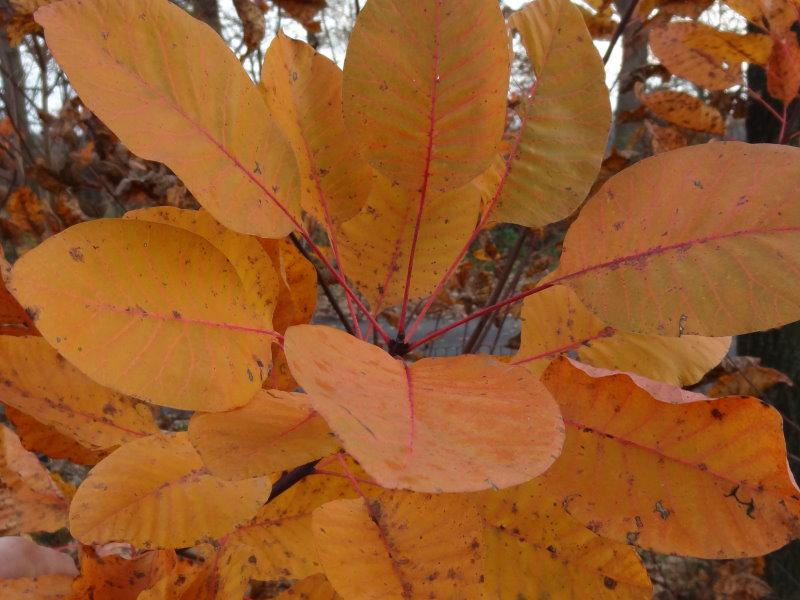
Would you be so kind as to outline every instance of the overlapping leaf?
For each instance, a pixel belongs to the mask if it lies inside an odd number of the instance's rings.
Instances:
[[[515,363],[524,365],[536,375],[540,375],[554,358],[561,354],[574,351],[582,361],[598,367],[636,373],[647,377],[681,386],[696,383],[708,371],[720,362],[730,348],[731,338],[712,338],[697,336],[672,337],[632,334],[610,328],[587,310],[571,290],[565,286],[554,286],[525,299],[522,309],[521,343]]]
[[[98,383],[152,402],[182,408],[211,411],[226,410],[246,403],[258,389],[267,374],[273,337],[269,315],[260,314],[258,298],[251,302],[246,288],[232,264],[218,249],[197,235],[173,226],[134,220],[101,220],[78,224],[41,244],[20,259],[12,271],[10,289],[36,319],[37,326],[48,341],[66,358]]]
[[[189,423],[189,435],[192,443],[212,473],[220,477],[231,480],[265,476],[295,467],[330,454],[337,450],[339,444],[322,418],[305,405],[305,395],[270,390],[261,392],[245,406],[230,412],[218,413],[196,413]]]
[[[138,210],[127,212],[124,218],[165,224],[184,229],[204,238],[225,256],[234,268],[241,281],[247,301],[263,318],[264,325],[269,328],[281,289],[281,283],[278,268],[265,252],[257,238],[233,232],[220,224],[204,210],[197,211],[165,206]]]
[[[485,583],[486,597],[513,600],[520,598],[620,598],[645,600],[652,597],[652,586],[644,566],[634,549],[625,544],[603,539],[566,513],[558,501],[542,492],[541,486],[534,482],[499,492],[487,492],[480,495],[481,513],[486,521],[484,540],[486,578]]]
[[[167,0],[101,0],[89,3],[78,0],[66,0],[37,10],[36,19],[45,29],[46,42],[85,104],[107,124],[133,152],[145,158],[164,162],[178,175],[204,207],[222,223],[234,230],[269,237],[282,237],[292,230],[299,211],[299,176],[292,148],[275,122],[257,88],[222,39],[209,28]]]
[[[584,304],[609,326],[633,332],[672,336],[688,334],[725,336],[774,327],[800,319],[800,300],[796,293],[794,274],[800,272],[800,204],[796,199],[800,183],[800,150],[792,147],[724,142],[690,147],[648,158],[610,179],[587,203],[566,236],[560,265],[551,282],[566,284],[574,290]]]
[[[654,54],[669,71],[709,90],[717,91],[741,84],[742,76],[740,61],[716,55],[709,51],[691,46],[687,41],[689,37],[695,35],[699,28],[708,27],[694,22],[674,21],[663,27],[651,30],[649,36],[650,46]]]
[[[468,185],[451,192],[429,198],[422,212],[418,215],[418,199],[415,193],[393,184],[385,177],[377,177],[364,209],[357,216],[341,225],[338,236],[340,241],[342,263],[349,277],[367,299],[373,312],[377,313],[384,308],[401,303],[405,287],[407,268],[413,248],[414,267],[410,283],[409,298],[426,297],[432,292],[449,266],[457,257],[476,226],[481,199],[479,187]],[[414,246],[414,233],[418,226],[418,237]]]
[[[351,134],[355,135],[370,163],[394,184],[416,192],[421,206],[429,195],[452,190],[468,182],[484,170],[498,149],[506,118],[505,105],[509,71],[509,40],[501,12],[495,0],[444,0],[399,4],[392,0],[371,0],[360,14],[351,35],[344,70],[343,97],[345,122]]]
[[[7,289],[5,285],[5,280],[9,275],[11,268],[5,259],[2,252],[2,248],[0,248],[0,335],[14,335],[18,336],[31,335],[35,335],[37,332],[33,323],[29,316],[24,309]]]
[[[503,488],[526,481],[544,471],[558,455],[563,439],[562,423],[555,403],[538,381],[523,369],[494,362],[486,357],[472,356],[422,360],[409,366],[380,349],[330,327],[305,325],[291,328],[286,333],[285,347],[291,371],[308,395],[308,401],[325,419],[350,453],[381,486],[435,492],[473,491],[493,487]]]
[[[101,450],[110,448],[156,432],[157,428],[150,408],[111,390],[97,384],[75,368],[56,352],[42,337],[0,337],[0,379],[4,383],[0,390],[0,402],[32,416],[38,421],[75,440],[89,450]]]
[[[519,130],[515,132],[508,157],[495,168],[493,176],[499,198],[498,204],[492,215],[492,221],[517,223],[533,227],[540,227],[569,216],[584,199],[597,175],[604,152],[610,123],[610,109],[608,93],[604,81],[604,68],[578,7],[568,0],[536,0],[511,16],[509,25],[520,32],[536,77],[530,96],[521,106]]]
[[[37,457],[23,448],[16,434],[6,426],[0,426],[0,502],[0,534],[5,535],[43,531],[54,531],[66,526],[67,501]]]
[[[211,475],[190,443],[186,432],[172,435],[154,435],[122,446],[96,466],[79,488],[70,507],[70,529],[73,536],[84,543],[91,544],[122,540],[143,548],[158,547],[173,548],[191,546],[207,539],[216,539],[231,531],[238,525],[254,516],[269,494],[269,482],[260,477],[229,483]]]
[[[341,597],[358,599],[377,598],[426,598],[481,597],[483,567],[481,543],[482,525],[477,509],[469,496],[448,494],[432,495],[393,491],[383,493],[369,499],[346,499],[329,502],[315,511],[313,518],[314,535],[319,556],[327,577]]]
[[[304,42],[294,40],[279,32],[270,45],[265,57],[262,72],[261,88],[274,117],[293,146],[299,167],[302,195],[301,204],[304,209],[330,230],[332,226],[355,215],[365,202],[372,183],[372,170],[360,156],[352,136],[346,132],[342,110],[342,72],[334,63]]]
[[[567,511],[599,535],[663,552],[713,558],[723,558],[762,555],[783,545],[800,532],[800,492],[789,474],[780,414],[756,399],[736,396],[717,400],[672,404],[659,402],[625,375],[593,378],[562,359],[550,366],[543,379],[558,401],[567,427],[567,441],[561,457],[542,478],[543,489],[557,497]]]

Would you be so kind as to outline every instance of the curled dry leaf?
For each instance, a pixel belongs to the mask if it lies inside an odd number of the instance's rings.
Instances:
[[[44,531],[56,531],[66,525],[67,501],[47,470],[43,467],[36,456],[23,448],[17,435],[6,426],[0,425],[0,492],[0,534],[4,535]]]
[[[661,552],[711,558],[727,558],[762,555],[786,544],[800,529],[800,493],[788,469],[781,417],[778,412],[754,398],[736,396],[710,401],[670,404],[658,401],[624,374],[594,378],[562,359],[550,366],[542,379],[559,402],[567,429],[567,441],[560,459],[538,480],[531,482],[557,498],[569,513],[601,536]]]
[[[154,435],[124,445],[94,467],[75,495],[70,508],[70,530],[75,538],[86,544],[94,544],[120,540],[145,548],[175,548],[191,546],[207,540],[221,537],[254,515],[269,494],[270,483],[262,477],[230,482],[212,476],[191,444],[186,432],[170,435]]]
[[[325,419],[350,453],[381,486],[433,492],[475,491],[492,487],[502,488],[524,482],[544,471],[559,453],[564,435],[557,407],[544,387],[523,369],[498,363],[485,357],[475,356],[422,360],[409,366],[377,347],[330,327],[305,325],[291,328],[286,333],[285,348],[293,375],[308,394],[308,401]]]
[[[722,113],[695,96],[686,93],[669,90],[659,90],[645,94],[638,94],[640,100],[647,109],[656,116],[665,121],[684,128],[716,135],[723,135],[725,131],[725,122]]]
[[[172,550],[162,550],[148,551],[129,558],[116,555],[99,556],[91,546],[82,546],[80,553],[80,575],[73,584],[73,595],[74,599],[85,598],[101,600],[136,600],[141,592],[151,587],[170,572],[174,567],[177,560]]]
[[[272,390],[259,392],[246,406],[232,411],[220,413],[195,413],[189,424],[189,437],[205,463],[214,475],[230,480],[235,480],[268,475],[290,469],[335,452],[340,445],[323,419],[308,407],[304,394]]]
[[[778,384],[794,385],[793,380],[783,373],[775,369],[756,364],[738,368],[732,372],[722,374],[708,391],[708,396],[717,397],[729,395],[751,395],[758,396]]]
[[[608,180],[584,207],[565,238],[560,265],[550,281],[571,286],[585,306],[611,327],[638,333],[677,336],[687,334],[726,336],[775,327],[796,320],[800,304],[791,274],[800,268],[800,204],[789,190],[800,189],[800,149],[784,146],[720,142],[684,148],[643,160]],[[724,282],[724,290],[710,284]]]
[[[151,402],[184,409],[218,411],[245,404],[260,387],[268,372],[271,342],[275,337],[268,315],[260,314],[261,298],[252,296],[225,255],[201,237],[182,229],[158,223],[120,219],[91,221],[77,225],[51,238],[21,258],[12,269],[10,289],[34,317],[42,334],[62,355],[98,383]]]
[[[406,3],[402,6],[391,0],[371,0],[363,8],[351,34],[344,69],[343,97],[345,123],[362,147],[367,160],[392,183],[417,193],[420,209],[430,195],[449,191],[464,185],[484,170],[498,149],[506,118],[506,95],[509,73],[509,40],[504,21],[495,0],[448,0]],[[477,40],[477,45],[464,43],[466,39]]]
[[[575,352],[580,360],[596,367],[636,373],[654,379],[680,386],[696,383],[726,355],[731,343],[730,337],[714,338],[698,336],[669,337],[626,333],[607,326],[585,307],[572,290],[565,286],[555,286],[524,299],[522,310],[521,344],[513,364],[523,365],[537,376],[541,375],[553,359],[564,353]]]
[[[137,156],[166,163],[180,178],[200,203],[225,225],[236,231],[268,237],[282,237],[292,230],[299,211],[298,172],[292,148],[269,113],[260,92],[226,45],[210,28],[167,0],[142,0],[137,2],[64,0],[37,10],[36,19],[44,28],[47,44],[84,102]],[[131,105],[146,106],[150,115],[145,120]]]
[[[697,36],[696,31],[708,27],[698,23],[681,21],[673,21],[663,27],[652,29],[649,33],[650,48],[663,65],[672,73],[710,90],[719,91],[742,83],[741,60],[712,54],[705,46],[699,49],[686,42],[692,36]]]

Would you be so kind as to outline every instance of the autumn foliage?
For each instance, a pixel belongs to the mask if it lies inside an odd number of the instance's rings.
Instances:
[[[136,155],[170,166],[203,207],[200,211],[161,206],[73,225],[2,267],[6,289],[0,289],[0,398],[15,429],[0,428],[0,531],[9,535],[64,528],[82,545],[79,578],[50,572],[0,582],[0,592],[28,598],[243,599],[252,581],[281,581],[287,598],[649,598],[653,589],[636,549],[714,559],[761,556],[800,536],[800,492],[789,470],[780,414],[729,379],[715,398],[683,390],[723,360],[733,336],[800,320],[800,149],[788,146],[714,142],[662,152],[625,169],[592,191],[605,153],[612,112],[602,64],[582,14],[569,0],[536,0],[505,20],[496,0],[369,0],[354,27],[343,70],[304,43],[279,34],[268,48],[261,82],[255,85],[217,34],[166,0],[61,0],[34,13],[54,55],[84,102]],[[421,326],[481,232],[501,222],[535,229],[573,216],[556,269],[525,290],[432,331]],[[523,332],[516,356],[421,357],[426,344],[458,326],[521,301]],[[693,61],[681,58],[711,35],[696,23],[666,25],[651,41],[663,63],[694,81]],[[783,70],[796,42],[750,35],[714,37],[721,59],[768,61]],[[719,132],[722,121],[663,92],[642,93],[645,106],[665,120],[705,132]],[[350,331],[310,323],[316,307],[318,274],[342,290]],[[510,30],[519,34],[535,76],[509,118]],[[52,478],[29,450],[93,467],[77,490]],[[155,418],[157,406],[192,411],[187,432],[162,432]],[[695,78],[710,89],[728,86],[733,68]],[[789,72],[773,85],[779,99],[800,85]],[[117,541],[133,547],[128,557],[102,555]],[[398,306],[396,328],[379,315]]]

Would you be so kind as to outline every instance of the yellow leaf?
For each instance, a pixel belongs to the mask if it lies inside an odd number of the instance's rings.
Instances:
[[[158,431],[149,407],[95,383],[61,357],[43,338],[25,337],[0,337],[0,378],[4,383],[0,396],[2,402],[32,416],[38,421],[75,440],[90,450],[108,449]]]
[[[797,5],[796,0],[725,0],[729,6],[760,28],[765,28],[778,37],[786,37],[794,23],[798,20]]]
[[[259,392],[249,404],[233,411],[221,413],[195,413],[189,424],[190,439],[202,458],[204,463],[214,475],[230,480],[269,475],[293,468],[335,452],[340,446],[322,418],[311,410],[306,404],[305,395],[289,393],[274,390]]]
[[[536,82],[520,110],[520,127],[504,165],[496,169],[498,204],[491,217],[494,222],[510,222],[533,227],[540,227],[569,216],[585,198],[599,171],[605,150],[610,125],[611,115],[608,91],[605,85],[604,67],[579,10],[570,0],[536,0],[511,16],[509,25],[519,31],[536,75]]]
[[[317,299],[317,274],[313,264],[303,256],[290,240],[286,239],[279,240],[261,240],[262,247],[270,258],[279,274],[281,282],[277,304],[273,318],[273,327],[277,332],[282,333],[291,325],[309,322],[315,312]]]
[[[485,492],[480,495],[481,512],[487,522],[484,534],[486,574],[486,597],[508,600],[533,598],[651,599],[653,590],[647,572],[635,550],[629,545],[604,539],[586,528],[578,521],[567,514],[556,499],[542,492],[540,483],[533,482],[498,492]]]
[[[23,448],[17,435],[6,426],[0,424],[0,514],[0,535],[8,535],[41,531],[56,531],[66,525],[67,501],[37,457]]]
[[[800,318],[794,278],[787,275],[800,269],[800,204],[796,200],[796,190],[800,188],[800,150],[794,147],[721,142],[689,147],[646,159],[611,178],[584,207],[567,234],[559,267],[550,281],[570,286],[587,308],[612,327],[633,332],[673,336],[688,334],[724,336],[777,327]]]
[[[671,404],[659,402],[625,375],[594,378],[562,359],[552,364],[542,379],[560,403],[567,428],[567,441],[562,455],[542,478],[543,487],[573,516],[603,537],[662,552],[709,558],[727,558],[762,555],[784,545],[797,534],[800,523],[800,492],[789,474],[780,413],[753,398],[729,397],[717,400]]]
[[[580,360],[596,367],[636,373],[646,377],[682,386],[695,383],[720,362],[728,351],[731,341],[730,337],[714,338],[695,336],[670,337],[633,334],[615,330],[607,326],[584,307],[573,291],[565,286],[555,286],[524,299],[522,312],[521,344],[514,363],[524,365],[536,375],[541,375],[552,360],[561,354],[576,350]]]
[[[37,420],[33,417],[6,404],[5,409],[5,415],[9,422],[13,424],[21,443],[26,450],[47,455],[51,459],[65,459],[80,465],[94,465],[110,453],[113,448],[98,450],[94,450],[82,445],[73,438],[62,433],[58,430]]]
[[[715,108],[705,103],[701,99],[686,93],[669,90],[658,90],[645,94],[639,94],[639,98],[645,107],[656,116],[668,122],[684,128],[716,135],[725,135],[725,123],[723,115]]]
[[[742,62],[765,64],[773,47],[773,41],[770,36],[756,33],[741,34],[729,31],[721,31],[715,28],[699,23],[693,23],[691,27],[687,27],[687,32],[683,40],[687,46],[696,51],[724,61],[731,64]]]
[[[498,148],[506,120],[506,96],[509,74],[509,40],[501,11],[495,0],[446,0],[398,4],[392,0],[371,0],[360,13],[350,38],[344,70],[343,94],[345,123],[372,165],[392,182],[415,193],[421,206],[432,195],[452,190],[467,183],[485,169]]]
[[[221,411],[245,404],[255,394],[268,372],[271,342],[275,334],[270,329],[269,315],[260,314],[258,300],[252,302],[241,279],[225,255],[201,237],[177,227],[134,220],[117,219],[92,221],[76,225],[48,240],[21,258],[12,269],[10,288],[20,302],[36,317],[37,326],[48,341],[67,359],[100,384],[154,403],[192,410]]]
[[[357,599],[401,598],[481,598],[483,566],[481,546],[482,526],[477,510],[469,496],[448,494],[429,495],[395,491],[383,493],[373,498],[334,500],[314,511],[313,526],[319,556],[327,577],[341,597]]]
[[[294,147],[301,177],[301,206],[331,232],[332,226],[357,214],[366,200],[372,181],[372,169],[359,155],[354,139],[346,131],[342,111],[342,72],[333,62],[303,42],[289,38],[281,31],[273,40],[266,54],[262,71],[261,88],[274,117]]]
[[[70,508],[70,531],[75,538],[86,544],[96,544],[122,540],[145,548],[175,548],[191,546],[208,539],[219,538],[254,516],[269,494],[270,483],[261,477],[230,483],[211,475],[192,446],[185,432],[171,435],[155,435],[124,445],[94,467],[75,495]]]
[[[336,329],[306,325],[291,328],[286,332],[285,348],[293,375],[308,394],[308,401],[325,419],[350,453],[381,486],[428,492],[474,491],[491,487],[503,488],[526,481],[544,471],[558,455],[563,439],[562,423],[555,404],[543,386],[523,369],[504,365],[485,357],[475,356],[422,360],[409,366],[378,348]]]
[[[338,235],[343,266],[348,276],[369,302],[372,312],[376,314],[388,307],[402,302],[418,213],[416,194],[394,184],[382,177],[377,177],[369,198],[360,214],[341,225]],[[479,189],[472,185],[468,185],[455,191],[429,197],[420,216],[419,234],[413,256],[414,260],[409,297],[415,299],[425,297],[433,291],[447,268],[458,256],[476,226],[480,203]]]
[[[258,238],[232,231],[219,223],[205,210],[189,210],[166,206],[129,211],[124,218],[165,224],[184,229],[202,237],[210,243],[230,261],[243,284],[245,297],[264,318],[264,327],[270,327],[281,285],[278,269],[264,251]]]
[[[719,91],[742,83],[742,72],[739,60],[729,60],[722,56],[716,56],[704,50],[699,50],[688,44],[687,39],[699,29],[707,26],[692,22],[682,21],[673,21],[662,27],[652,29],[649,34],[650,47],[662,64],[671,72],[709,90]]]
[[[223,224],[236,231],[268,237],[281,237],[292,231],[299,212],[299,176],[292,148],[272,118],[257,88],[223,40],[208,27],[168,0],[99,0],[88,3],[77,0],[64,0],[37,10],[36,19],[44,27],[47,44],[85,104],[138,156],[165,163],[176,173],[202,205]]]
[[[312,515],[315,509],[330,501],[345,498],[355,498],[357,495],[349,480],[345,476],[312,474],[265,504],[251,521],[242,525],[229,536],[230,543],[244,546],[256,558],[253,562],[254,571],[252,577],[259,580],[269,580],[279,578],[299,579],[322,571],[316,550],[312,527]]]

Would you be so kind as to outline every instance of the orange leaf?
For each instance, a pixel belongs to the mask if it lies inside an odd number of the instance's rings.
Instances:
[[[5,281],[10,273],[11,268],[5,259],[2,252],[2,248],[0,248],[0,335],[24,336],[29,335],[39,335],[32,321],[24,309],[11,294],[7,289],[5,285]]]
[[[226,226],[237,231],[268,237],[282,237],[290,232],[299,211],[298,172],[292,148],[269,113],[259,91],[222,39],[206,26],[167,0],[99,0],[88,4],[77,0],[64,0],[37,10],[35,19],[44,27],[47,44],[84,102],[136,155],[165,163],[179,176],[199,202]]]
[[[540,227],[569,216],[585,198],[599,171],[606,145],[611,119],[611,112],[603,65],[578,8],[569,0],[537,0],[511,15],[509,25],[520,32],[536,77],[536,82],[519,110],[520,126],[505,163],[496,168],[495,183],[499,202],[491,217],[494,222],[510,222],[533,227]]]
[[[94,465],[107,455],[111,450],[93,450],[82,445],[73,438],[61,433],[55,428],[44,424],[33,417],[10,406],[5,406],[5,413],[7,418],[14,426],[24,448],[30,451],[45,454],[51,459],[65,459],[80,465]]]
[[[498,149],[506,118],[506,95],[509,73],[509,41],[502,14],[496,0],[441,0],[435,3],[423,2],[404,3],[402,9],[392,0],[370,0],[360,13],[350,38],[344,69],[343,97],[345,122],[351,134],[355,136],[370,163],[394,184],[416,192],[421,206],[432,193],[442,193],[464,185],[485,169]]]
[[[223,254],[233,266],[243,285],[247,299],[264,318],[264,325],[270,327],[270,319],[276,309],[276,300],[280,292],[280,279],[278,268],[264,251],[261,244],[257,238],[235,232],[222,226],[205,210],[189,210],[166,206],[129,211],[125,214],[124,218],[171,225],[191,232],[204,238]]]
[[[356,215],[366,200],[372,182],[372,169],[359,155],[353,137],[346,132],[342,111],[342,72],[334,63],[305,43],[288,37],[280,31],[271,43],[264,60],[261,87],[273,115],[294,147],[301,175],[302,207],[331,232],[332,225]]]
[[[5,385],[0,391],[0,401],[35,418],[39,422],[73,439],[89,450],[103,450],[157,432],[151,409],[147,406],[95,383],[65,360],[43,338],[19,337],[0,337],[0,379]]]
[[[539,377],[552,360],[561,354],[576,351],[580,360],[596,367],[636,373],[651,378],[682,386],[695,383],[722,360],[730,346],[731,338],[711,338],[696,336],[669,337],[650,335],[631,334],[608,327],[584,307],[573,291],[565,286],[555,286],[524,299],[522,310],[521,344],[514,363],[523,365]]]
[[[704,50],[700,50],[687,43],[687,38],[695,33],[698,29],[708,27],[699,23],[680,21],[673,21],[663,27],[652,29],[649,34],[650,47],[662,64],[671,72],[709,90],[719,91],[742,83],[742,72],[739,60],[728,60]]]
[[[567,427],[567,439],[563,454],[537,484],[558,498],[568,512],[601,536],[662,552],[712,558],[726,558],[761,555],[778,548],[794,537],[800,528],[800,493],[789,473],[780,414],[754,398],[730,397],[717,400],[672,404],[659,402],[625,375],[594,378],[563,360],[555,362],[544,375],[544,381],[560,404]]]
[[[14,579],[0,579],[0,596],[15,600],[62,600],[70,593],[73,577],[66,575],[47,575],[33,578],[26,577]]]
[[[550,282],[568,284],[586,306],[608,325],[631,332],[675,336],[686,334],[725,336],[774,327],[800,319],[794,278],[788,275],[800,270],[800,204],[796,200],[796,190],[800,188],[800,149],[784,146],[722,142],[689,147],[648,158],[614,176],[587,203],[565,237],[560,265]],[[642,201],[650,189],[652,201]]]
[[[714,397],[729,395],[759,395],[778,384],[794,385],[793,381],[786,375],[778,370],[758,365],[751,365],[733,372],[721,375],[708,391],[708,395]]]
[[[483,567],[481,543],[482,523],[470,496],[449,494],[432,495],[393,491],[368,499],[343,499],[327,503],[314,512],[313,520],[314,534],[320,559],[326,575],[338,593],[345,598],[481,598]]]
[[[568,515],[554,498],[542,493],[537,484],[526,484],[498,492],[484,492],[479,497],[481,512],[487,522],[484,534],[487,597],[508,598],[602,598],[651,599],[653,590],[647,572],[635,550],[631,546],[602,538]]]
[[[686,93],[669,90],[659,90],[646,94],[639,94],[639,98],[645,107],[656,116],[668,122],[685,128],[722,136],[725,132],[725,123],[723,115],[715,108],[708,105],[699,98]]]
[[[419,214],[416,194],[393,184],[385,177],[377,177],[365,207],[358,215],[342,224],[337,234],[340,244],[342,264],[348,276],[369,302],[372,312],[376,314],[387,307],[401,303],[405,287],[408,262],[413,249],[414,262],[409,295],[412,299],[424,298],[433,291],[449,265],[456,259],[475,228],[480,204],[479,190],[471,184],[448,193],[430,196]],[[418,238],[415,247],[413,240],[419,216]]]
[[[292,468],[335,452],[339,444],[321,417],[308,408],[304,394],[296,394],[277,391],[261,391],[249,404],[233,411],[221,413],[196,413],[189,423],[189,437],[205,464],[214,475],[230,480],[235,480],[268,475]]]
[[[42,531],[55,531],[66,526],[67,502],[56,484],[36,456],[23,448],[17,435],[8,427],[0,425],[0,492],[0,535],[6,535]]]
[[[75,495],[70,510],[70,530],[74,537],[86,544],[125,541],[141,547],[184,547],[223,536],[254,515],[269,493],[269,483],[260,477],[231,483],[211,475],[192,446],[185,432],[172,435],[155,435],[124,445],[94,467]],[[186,519],[175,519],[179,514],[188,515]]]
[[[136,220],[114,219],[83,222],[49,239],[20,259],[12,270],[10,290],[29,309],[46,339],[66,358],[98,383],[151,402],[192,410],[221,411],[245,404],[256,392],[267,375],[273,333],[269,316],[259,312],[264,300],[249,290],[224,254],[202,238],[181,228]]]
[[[793,32],[785,38],[775,43],[767,65],[767,84],[769,95],[779,99],[786,105],[792,102],[798,95],[800,88],[800,45],[796,36]]]
[[[151,587],[171,570],[176,562],[174,552],[161,550],[145,552],[132,558],[112,555],[100,557],[90,546],[82,546],[80,556],[81,575],[73,583],[73,593],[75,598],[90,598],[94,600],[136,600],[140,592]]]
[[[491,487],[503,488],[529,480],[545,470],[559,453],[563,438],[561,420],[554,401],[540,383],[525,370],[497,363],[485,357],[468,356],[440,359],[424,359],[410,366],[372,345],[329,327],[305,325],[291,328],[286,333],[285,348],[292,373],[308,394],[308,403],[323,416],[349,452],[381,486],[436,492],[474,491]]]
[[[242,525],[228,537],[229,544],[244,546],[254,558],[252,578],[260,580],[269,580],[281,578],[298,579],[322,572],[314,539],[312,527],[312,515],[315,509],[330,501],[345,498],[355,498],[357,495],[349,480],[345,476],[312,474],[265,504],[252,520]]]

